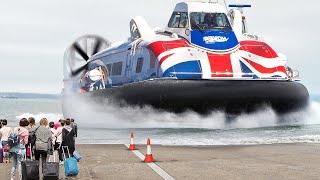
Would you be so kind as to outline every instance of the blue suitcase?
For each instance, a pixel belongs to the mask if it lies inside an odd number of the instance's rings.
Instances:
[[[76,159],[70,156],[69,148],[67,146],[63,146],[62,148],[64,156],[64,166],[65,176],[77,176],[79,172],[78,164],[76,163],[78,163]],[[68,153],[68,157],[70,158],[66,158],[66,154],[64,150],[66,148]]]

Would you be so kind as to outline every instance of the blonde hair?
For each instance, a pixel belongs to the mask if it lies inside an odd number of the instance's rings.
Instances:
[[[43,126],[48,126],[48,120],[46,118],[42,118],[40,121],[40,125]]]

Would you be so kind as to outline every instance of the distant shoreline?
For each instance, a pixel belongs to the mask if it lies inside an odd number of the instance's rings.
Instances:
[[[0,92],[0,99],[58,99],[62,96],[60,94],[56,94],[38,93],[31,93],[13,92]],[[313,100],[320,101],[320,94],[310,94],[310,99]]]
[[[0,92],[0,99],[59,99],[60,97],[60,95],[58,94],[50,94],[34,93],[21,93],[5,92]]]

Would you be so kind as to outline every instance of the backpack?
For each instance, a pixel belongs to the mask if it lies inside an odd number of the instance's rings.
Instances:
[[[12,148],[18,145],[19,145],[20,141],[19,135],[18,134],[13,132],[13,133],[10,134],[8,138],[8,144],[9,148]]]
[[[28,138],[28,142],[31,144],[32,148],[35,144],[36,140],[36,132],[40,126],[38,126],[35,130],[30,132]]]

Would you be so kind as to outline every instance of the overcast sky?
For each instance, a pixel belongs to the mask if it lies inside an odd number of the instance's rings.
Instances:
[[[60,93],[62,86],[62,62],[64,51],[73,40],[84,34],[98,34],[114,42],[125,40],[129,34],[128,24],[131,18],[137,15],[143,16],[152,27],[164,27],[168,20],[173,8],[173,3],[169,0],[119,0],[115,1],[105,0],[30,0],[26,1],[16,0],[1,0],[0,6],[0,92],[28,92],[51,93]],[[320,34],[320,25],[317,21],[320,16],[319,6],[320,0],[311,0],[306,3],[301,1],[283,0],[252,0],[253,8],[246,11],[250,32],[260,34],[278,51],[287,55],[290,66],[299,70],[304,83],[312,93],[320,94],[320,85],[319,74],[320,60],[316,57],[320,50]]]

